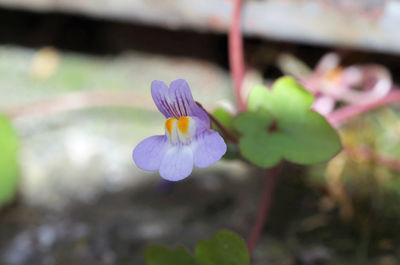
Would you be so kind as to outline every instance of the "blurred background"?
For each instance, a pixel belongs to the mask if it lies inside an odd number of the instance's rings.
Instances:
[[[143,264],[142,251],[148,244],[185,245],[191,249],[198,240],[209,237],[221,228],[232,229],[246,237],[256,214],[263,173],[238,160],[222,161],[205,170],[195,170],[191,177],[174,185],[162,181],[158,174],[138,170],[131,158],[132,150],[139,141],[151,135],[164,133],[164,118],[156,110],[150,95],[150,83],[155,79],[167,82],[180,78],[188,80],[196,99],[210,111],[220,105],[232,107],[234,101],[228,63],[227,34],[230,22],[232,2],[220,0],[0,0],[0,113],[9,120],[18,138],[18,174],[2,175],[0,193],[2,207],[0,215],[0,264],[10,265],[119,264]],[[394,104],[352,120],[340,130],[344,143],[355,148],[340,154],[327,164],[306,168],[289,164],[283,171],[269,222],[254,255],[254,265],[330,264],[334,265],[361,264],[400,265],[400,169],[395,163],[382,165],[375,157],[359,155],[357,147],[365,147],[400,159],[400,105]],[[400,82],[400,0],[247,0],[243,8],[243,26],[246,65],[252,74],[246,79],[251,85],[262,79],[270,81],[284,74],[281,57],[290,54],[312,69],[325,53],[335,51],[343,58],[343,65],[378,63],[389,70],[395,83]],[[6,168],[13,167],[12,160],[0,165]],[[4,141],[12,141],[5,135],[0,133]]]

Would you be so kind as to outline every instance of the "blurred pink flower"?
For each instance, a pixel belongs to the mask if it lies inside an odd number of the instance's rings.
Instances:
[[[378,100],[386,96],[389,92],[392,86],[392,82],[390,73],[385,67],[378,65],[357,65],[345,67],[340,67],[340,59],[338,55],[334,53],[329,53],[324,56],[320,60],[312,73],[307,76],[298,77],[303,85],[311,92],[315,95],[316,99],[313,105],[313,109],[324,115],[326,115],[333,111],[337,102],[341,102],[353,105],[359,105],[368,104]]]

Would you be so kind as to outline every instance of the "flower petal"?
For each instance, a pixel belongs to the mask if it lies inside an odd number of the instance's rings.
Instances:
[[[144,170],[150,171],[159,170],[161,162],[167,150],[168,145],[167,141],[167,137],[164,135],[158,135],[156,136],[152,136],[141,141],[135,148],[133,152],[133,159],[138,167]]]
[[[313,104],[311,108],[321,114],[325,116],[332,112],[335,106],[336,102],[336,101],[333,97],[327,96],[319,96],[321,97],[317,97]]]
[[[178,79],[171,82],[170,87],[169,94],[169,98],[171,101],[170,105],[182,116],[193,116],[198,118],[205,122],[206,124],[210,124],[210,120],[207,113],[203,109],[198,106],[193,97],[188,84],[184,79]]]
[[[193,154],[192,150],[188,146],[182,145],[178,145],[170,148],[165,154],[160,166],[160,173],[161,177],[167,180],[174,181],[178,181],[183,179],[187,177],[191,174],[193,167]]]
[[[199,136],[193,146],[194,163],[198,168],[204,168],[209,166],[217,162],[226,153],[227,147],[223,139],[218,132],[212,130],[208,130],[208,131]]]
[[[168,87],[164,82],[158,80],[154,80],[151,85],[151,93],[154,101],[159,111],[167,118],[169,118],[173,116],[169,111],[167,101],[165,97],[168,95],[169,88]]]
[[[334,69],[339,66],[340,62],[340,58],[338,55],[338,54],[331,52],[333,53],[328,53],[323,56],[319,61],[316,66],[314,72],[316,72],[320,74],[323,74],[328,72]]]

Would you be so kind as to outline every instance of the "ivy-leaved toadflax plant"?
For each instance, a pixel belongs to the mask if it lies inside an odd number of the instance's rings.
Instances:
[[[166,118],[165,125],[165,135],[158,135],[147,138],[139,143],[135,148],[133,152],[133,159],[138,167],[144,170],[151,171],[159,170],[161,177],[167,180],[174,181],[179,181],[189,176],[193,170],[193,166],[200,168],[205,168],[217,162],[225,154],[227,147],[222,137],[215,131],[211,129],[211,122],[209,117],[205,110],[198,106],[194,100],[187,82],[181,78],[172,82],[169,87],[164,82],[156,80],[151,83],[151,93],[154,101],[158,109]]]

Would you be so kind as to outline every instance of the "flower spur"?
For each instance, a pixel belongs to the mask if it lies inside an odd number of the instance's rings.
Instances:
[[[147,138],[140,142],[135,148],[133,152],[133,159],[138,167],[144,170],[151,171],[159,170],[161,177],[167,180],[174,181],[182,180],[191,174],[194,165],[199,168],[205,168],[217,162],[225,154],[227,147],[222,137],[215,131],[211,129],[211,123],[207,113],[194,101],[189,87],[186,81],[182,79],[172,81],[169,88],[164,82],[156,80],[151,83],[151,93],[154,101],[158,109],[166,118],[165,127],[165,135],[158,135]]]

